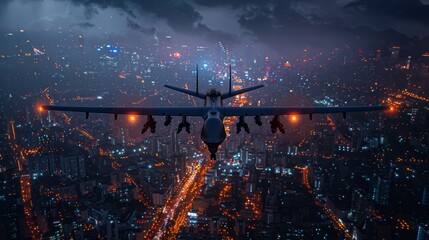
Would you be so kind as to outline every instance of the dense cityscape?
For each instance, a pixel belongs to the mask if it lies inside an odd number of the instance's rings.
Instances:
[[[4,239],[293,239],[429,239],[429,58],[428,38],[411,38],[407,41],[385,42],[374,47],[358,47],[343,45],[330,48],[303,48],[291,55],[267,51],[250,42],[241,45],[239,50],[224,42],[191,42],[172,34],[150,33],[138,44],[118,36],[103,38],[87,34],[74,28],[63,27],[43,30],[37,34],[23,27],[0,33],[0,231]],[[237,117],[226,117],[227,138],[218,151],[216,161],[209,159],[209,152],[200,137],[202,118],[189,117],[190,132],[178,130],[181,118],[173,117],[171,125],[164,127],[165,117],[154,117],[158,124],[154,133],[141,131],[147,116],[78,113],[42,111],[41,105],[97,106],[203,106],[202,100],[164,88],[164,84],[195,90],[196,66],[199,70],[200,91],[204,92],[214,87],[227,92],[230,63],[234,90],[261,84],[264,88],[237,96],[223,103],[227,106],[390,106],[389,111],[339,114],[291,115],[279,117],[285,128],[273,133],[269,123],[273,117],[263,117],[261,127],[253,117],[246,117],[250,132],[237,131]]]

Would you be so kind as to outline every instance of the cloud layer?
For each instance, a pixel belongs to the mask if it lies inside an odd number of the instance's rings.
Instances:
[[[61,17],[67,22],[76,14],[74,25],[86,29],[98,27],[107,27],[96,18],[108,12],[115,12],[128,29],[146,34],[152,34],[156,31],[172,31],[182,35],[214,42],[221,41],[231,45],[239,43],[249,39],[274,47],[280,51],[287,51],[308,46],[321,47],[331,47],[340,44],[347,44],[371,42],[384,42],[394,39],[402,39],[405,35],[410,36],[426,35],[429,29],[429,6],[420,0],[164,0],[150,1],[128,0],[39,0],[35,1],[19,0],[8,0],[0,3],[6,6],[16,4],[41,4],[41,9],[45,9],[52,5],[58,6],[62,4],[68,8],[67,16],[63,14],[55,17]],[[222,10],[235,13],[230,18],[231,26],[220,26],[216,19],[205,17],[204,14],[210,13],[211,9],[216,9],[220,19],[224,17]],[[239,31],[232,29],[232,25],[239,25]],[[36,16],[40,18],[45,16]]]

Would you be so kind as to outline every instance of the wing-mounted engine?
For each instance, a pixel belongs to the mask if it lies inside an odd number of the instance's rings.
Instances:
[[[278,115],[275,115],[273,119],[270,121],[271,129],[272,133],[274,133],[278,130],[282,133],[284,134],[285,132],[284,128],[282,123],[280,122],[279,117]]]
[[[143,128],[141,132],[143,135],[149,128],[151,133],[155,133],[156,129],[156,123],[157,123],[154,119],[152,115],[148,115],[147,118],[147,120],[143,127]]]
[[[169,126],[170,125],[172,121],[172,117],[170,115],[166,115],[168,116],[165,116],[164,126]]]
[[[237,133],[238,135],[241,131],[241,128],[245,128],[244,129],[249,135],[250,131],[248,124],[245,122],[244,117],[245,116],[241,116],[239,117],[239,121],[236,125],[237,129]]]
[[[261,116],[260,115],[256,115],[258,116],[255,116],[255,124],[259,126],[262,126]]]
[[[178,127],[177,133],[179,134],[183,129],[184,127],[186,131],[189,135],[190,133],[190,124],[187,120],[186,116],[182,116],[182,120]]]

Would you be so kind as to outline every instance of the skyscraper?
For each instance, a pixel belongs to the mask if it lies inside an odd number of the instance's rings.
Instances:
[[[429,204],[429,186],[425,186],[423,189],[422,200],[421,204],[424,206],[428,206]]]
[[[391,182],[389,179],[381,177],[378,177],[378,179],[375,188],[374,187],[373,199],[377,204],[385,206],[389,205],[390,186]]]
[[[77,177],[81,177],[85,176],[85,170],[84,157],[81,155],[72,155],[68,156],[60,156],[60,162],[61,170],[63,175],[69,178]]]
[[[352,194],[352,200],[351,205],[350,214],[349,218],[356,223],[357,226],[362,227],[365,223],[365,219],[366,221],[369,206],[369,202],[367,197],[365,193],[364,193],[362,189],[355,189]]]
[[[418,230],[417,236],[417,240],[429,240],[429,224],[425,223],[427,224],[423,224],[419,225]]]

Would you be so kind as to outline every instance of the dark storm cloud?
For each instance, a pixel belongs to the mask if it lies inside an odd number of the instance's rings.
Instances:
[[[237,9],[240,13],[238,21],[243,28],[247,30],[251,37],[258,41],[274,47],[278,52],[293,52],[306,47],[340,47],[345,45],[370,46],[377,46],[392,43],[402,43],[407,41],[407,36],[422,35],[426,35],[429,29],[429,7],[418,0],[297,0],[266,0],[262,1],[252,0],[239,0],[235,1],[221,0],[192,0],[196,4],[207,7],[221,7]]]
[[[210,0],[192,0],[197,4],[205,6],[212,7],[228,6],[236,8],[242,8],[246,6],[260,6],[265,5],[272,2],[279,2],[276,0],[265,0],[267,1],[259,0]]]
[[[156,29],[154,27],[144,28],[139,24],[133,20],[129,17],[126,18],[127,24],[127,25],[130,29],[138,31],[144,34],[150,35],[154,35],[156,31]]]
[[[140,30],[141,28],[141,26],[137,23],[128,17],[126,18],[127,24],[127,26],[132,29],[135,30]]]
[[[237,36],[231,34],[216,30],[209,29],[206,25],[202,24],[199,24],[197,29],[199,30],[197,31],[204,33],[206,39],[210,40],[211,41],[219,41],[232,45],[236,44],[240,42],[238,38],[237,40]]]
[[[101,8],[101,9],[105,9],[109,7],[112,7],[120,9],[131,14],[132,14],[132,12],[128,7],[123,0],[62,0],[60,1],[68,2],[72,2],[77,5],[82,5],[86,7],[86,11],[85,14],[87,18],[91,18],[96,14],[98,14],[98,10],[94,7],[97,6]]]
[[[39,0],[40,4],[65,3],[71,3],[83,12],[84,23],[79,24],[80,20],[74,24],[86,28],[105,26],[97,16],[101,16],[106,13],[116,12],[123,16],[122,20],[130,30],[147,34],[172,30],[182,35],[215,42],[221,41],[230,45],[241,41],[245,42],[250,39],[267,45],[280,52],[290,52],[307,47],[337,47],[353,44],[363,44],[380,42],[389,43],[394,39],[401,41],[406,38],[404,33],[410,37],[416,35],[426,35],[429,30],[429,6],[418,0],[160,0],[154,1],[122,0]],[[31,2],[28,0],[13,0],[19,2]],[[0,1],[3,4],[14,1]],[[228,21],[235,21],[229,26]]]
[[[152,27],[147,27],[149,28],[142,28],[141,27],[140,32],[148,35],[152,35],[153,36],[156,32],[156,28]]]
[[[5,5],[15,0],[3,0],[1,1],[0,2],[0,6],[3,5]]]
[[[89,22],[83,22],[85,23],[80,23],[77,25],[83,28],[87,28],[85,29],[90,28],[91,28],[95,26],[96,25]]]
[[[246,12],[240,17],[239,22],[244,28],[248,29],[255,39],[275,48],[282,53],[286,52],[299,51],[308,46],[324,46],[327,44],[320,37],[315,40],[314,36],[320,35],[321,29],[326,27],[319,24],[317,27],[313,24],[305,17],[299,14],[291,8],[290,2],[285,1],[272,6],[261,6],[257,7],[253,6],[251,11]],[[326,29],[324,29],[325,34],[327,34]]]
[[[283,7],[295,9],[301,7],[308,9],[305,11],[315,12],[328,11],[323,14],[326,16],[335,16],[349,13],[351,11],[355,12],[356,21],[360,22],[361,18],[366,18],[368,13],[378,17],[382,17],[387,16],[396,19],[402,19],[411,20],[427,24],[429,21],[429,5],[424,3],[420,0],[233,0],[191,0],[196,4],[209,7],[221,7],[221,6],[245,9],[252,11],[268,7],[266,6]]]
[[[127,17],[127,26],[134,30],[142,30],[141,24],[137,20],[139,15],[150,14],[158,18],[165,20],[168,26],[178,33],[187,34],[197,36],[201,36],[207,40],[212,41],[221,41],[229,44],[233,44],[238,41],[230,34],[214,30],[201,23],[202,17],[200,13],[187,1],[168,0],[148,1],[131,0],[125,1],[86,0],[69,0],[77,5],[81,5],[85,6],[87,19],[91,19],[94,15],[98,13],[97,6],[103,9],[110,7],[118,9],[127,13],[131,17]],[[147,29],[143,29],[143,32],[152,32],[151,28]]]
[[[99,12],[95,7],[91,5],[87,5],[85,9],[85,16],[87,20],[89,20],[93,18],[94,16],[95,15],[99,13]]]
[[[399,0],[355,0],[346,5],[345,8],[349,10],[353,10],[362,13],[366,13],[371,14],[376,16],[379,15],[387,16],[396,19],[412,20],[413,21],[422,23],[427,24],[429,23],[429,5],[425,5],[419,0],[407,0],[403,1]]]
[[[179,33],[188,34],[196,36],[201,36],[210,41],[222,41],[231,44],[236,42],[235,38],[230,34],[219,31],[213,30],[201,23],[202,17],[201,15],[192,5],[185,1],[168,0],[150,1],[139,1],[133,0],[132,4],[137,6],[137,10],[141,13],[149,13],[153,14],[157,17],[165,20],[168,25],[174,30]]]

